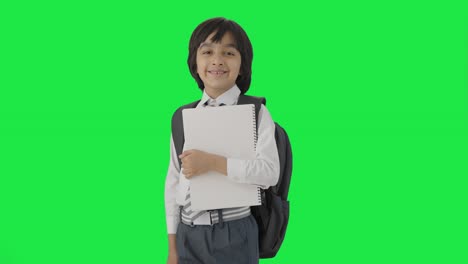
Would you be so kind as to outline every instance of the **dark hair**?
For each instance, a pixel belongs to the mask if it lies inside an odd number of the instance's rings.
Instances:
[[[210,39],[214,42],[220,42],[226,32],[231,32],[236,42],[237,49],[241,55],[241,64],[239,74],[236,80],[237,85],[243,95],[249,88],[251,80],[251,68],[253,57],[253,51],[251,43],[246,33],[242,28],[242,27],[235,22],[222,17],[216,17],[202,22],[193,32],[190,39],[189,46],[188,66],[191,74],[198,84],[199,87],[202,91],[204,88],[204,84],[197,72],[196,58],[198,49],[202,42],[206,40],[208,36],[214,32],[217,33]]]

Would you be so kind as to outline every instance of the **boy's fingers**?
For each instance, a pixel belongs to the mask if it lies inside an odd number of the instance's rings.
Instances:
[[[180,157],[181,159],[187,155],[187,151],[184,151],[183,153],[179,155],[179,159]]]
[[[183,170],[185,171],[183,173],[186,178],[187,178],[191,177],[191,173],[192,175],[191,171],[187,170]]]
[[[179,156],[180,159],[184,158],[186,156],[191,154],[193,152],[191,150],[187,150],[185,151],[180,155]]]

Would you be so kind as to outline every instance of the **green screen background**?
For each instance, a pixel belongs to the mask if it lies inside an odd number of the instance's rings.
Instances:
[[[399,1],[310,1],[254,2],[248,1],[160,3],[156,1],[57,1],[0,3],[0,264],[31,263],[166,263],[167,243],[164,207],[164,183],[169,159],[170,117],[178,106],[198,99],[201,95],[187,68],[188,41],[192,30],[205,19],[220,15],[235,20],[247,31],[254,48],[252,83],[248,94],[266,97],[271,116],[289,132],[294,157],[294,167],[290,192],[291,214],[286,239],[277,257],[260,263],[467,263],[467,135],[468,130],[467,71],[467,9],[463,2]]]

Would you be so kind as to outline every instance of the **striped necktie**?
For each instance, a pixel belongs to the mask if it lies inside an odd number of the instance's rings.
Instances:
[[[205,213],[207,211],[203,211],[195,212],[191,210],[190,191],[190,186],[187,191],[187,194],[185,200],[185,204],[182,208],[182,209],[181,213],[183,218],[189,222],[192,222],[199,217]],[[223,103],[218,104],[213,100],[209,100],[202,104],[206,107],[210,107],[225,106],[225,104]],[[211,101],[210,102],[210,103],[207,102]]]

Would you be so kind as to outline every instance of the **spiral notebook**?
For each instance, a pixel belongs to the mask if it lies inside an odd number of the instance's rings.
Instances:
[[[183,150],[196,149],[230,158],[235,158],[247,160],[251,159],[255,159],[255,146],[257,138],[256,129],[255,107],[252,103],[247,105],[240,105],[217,107],[210,107],[198,109],[184,109],[182,112],[185,141]],[[190,181],[190,186],[191,206],[193,210],[205,210],[261,205],[260,188],[254,185],[238,183],[230,180],[224,175],[213,171],[193,177]]]

